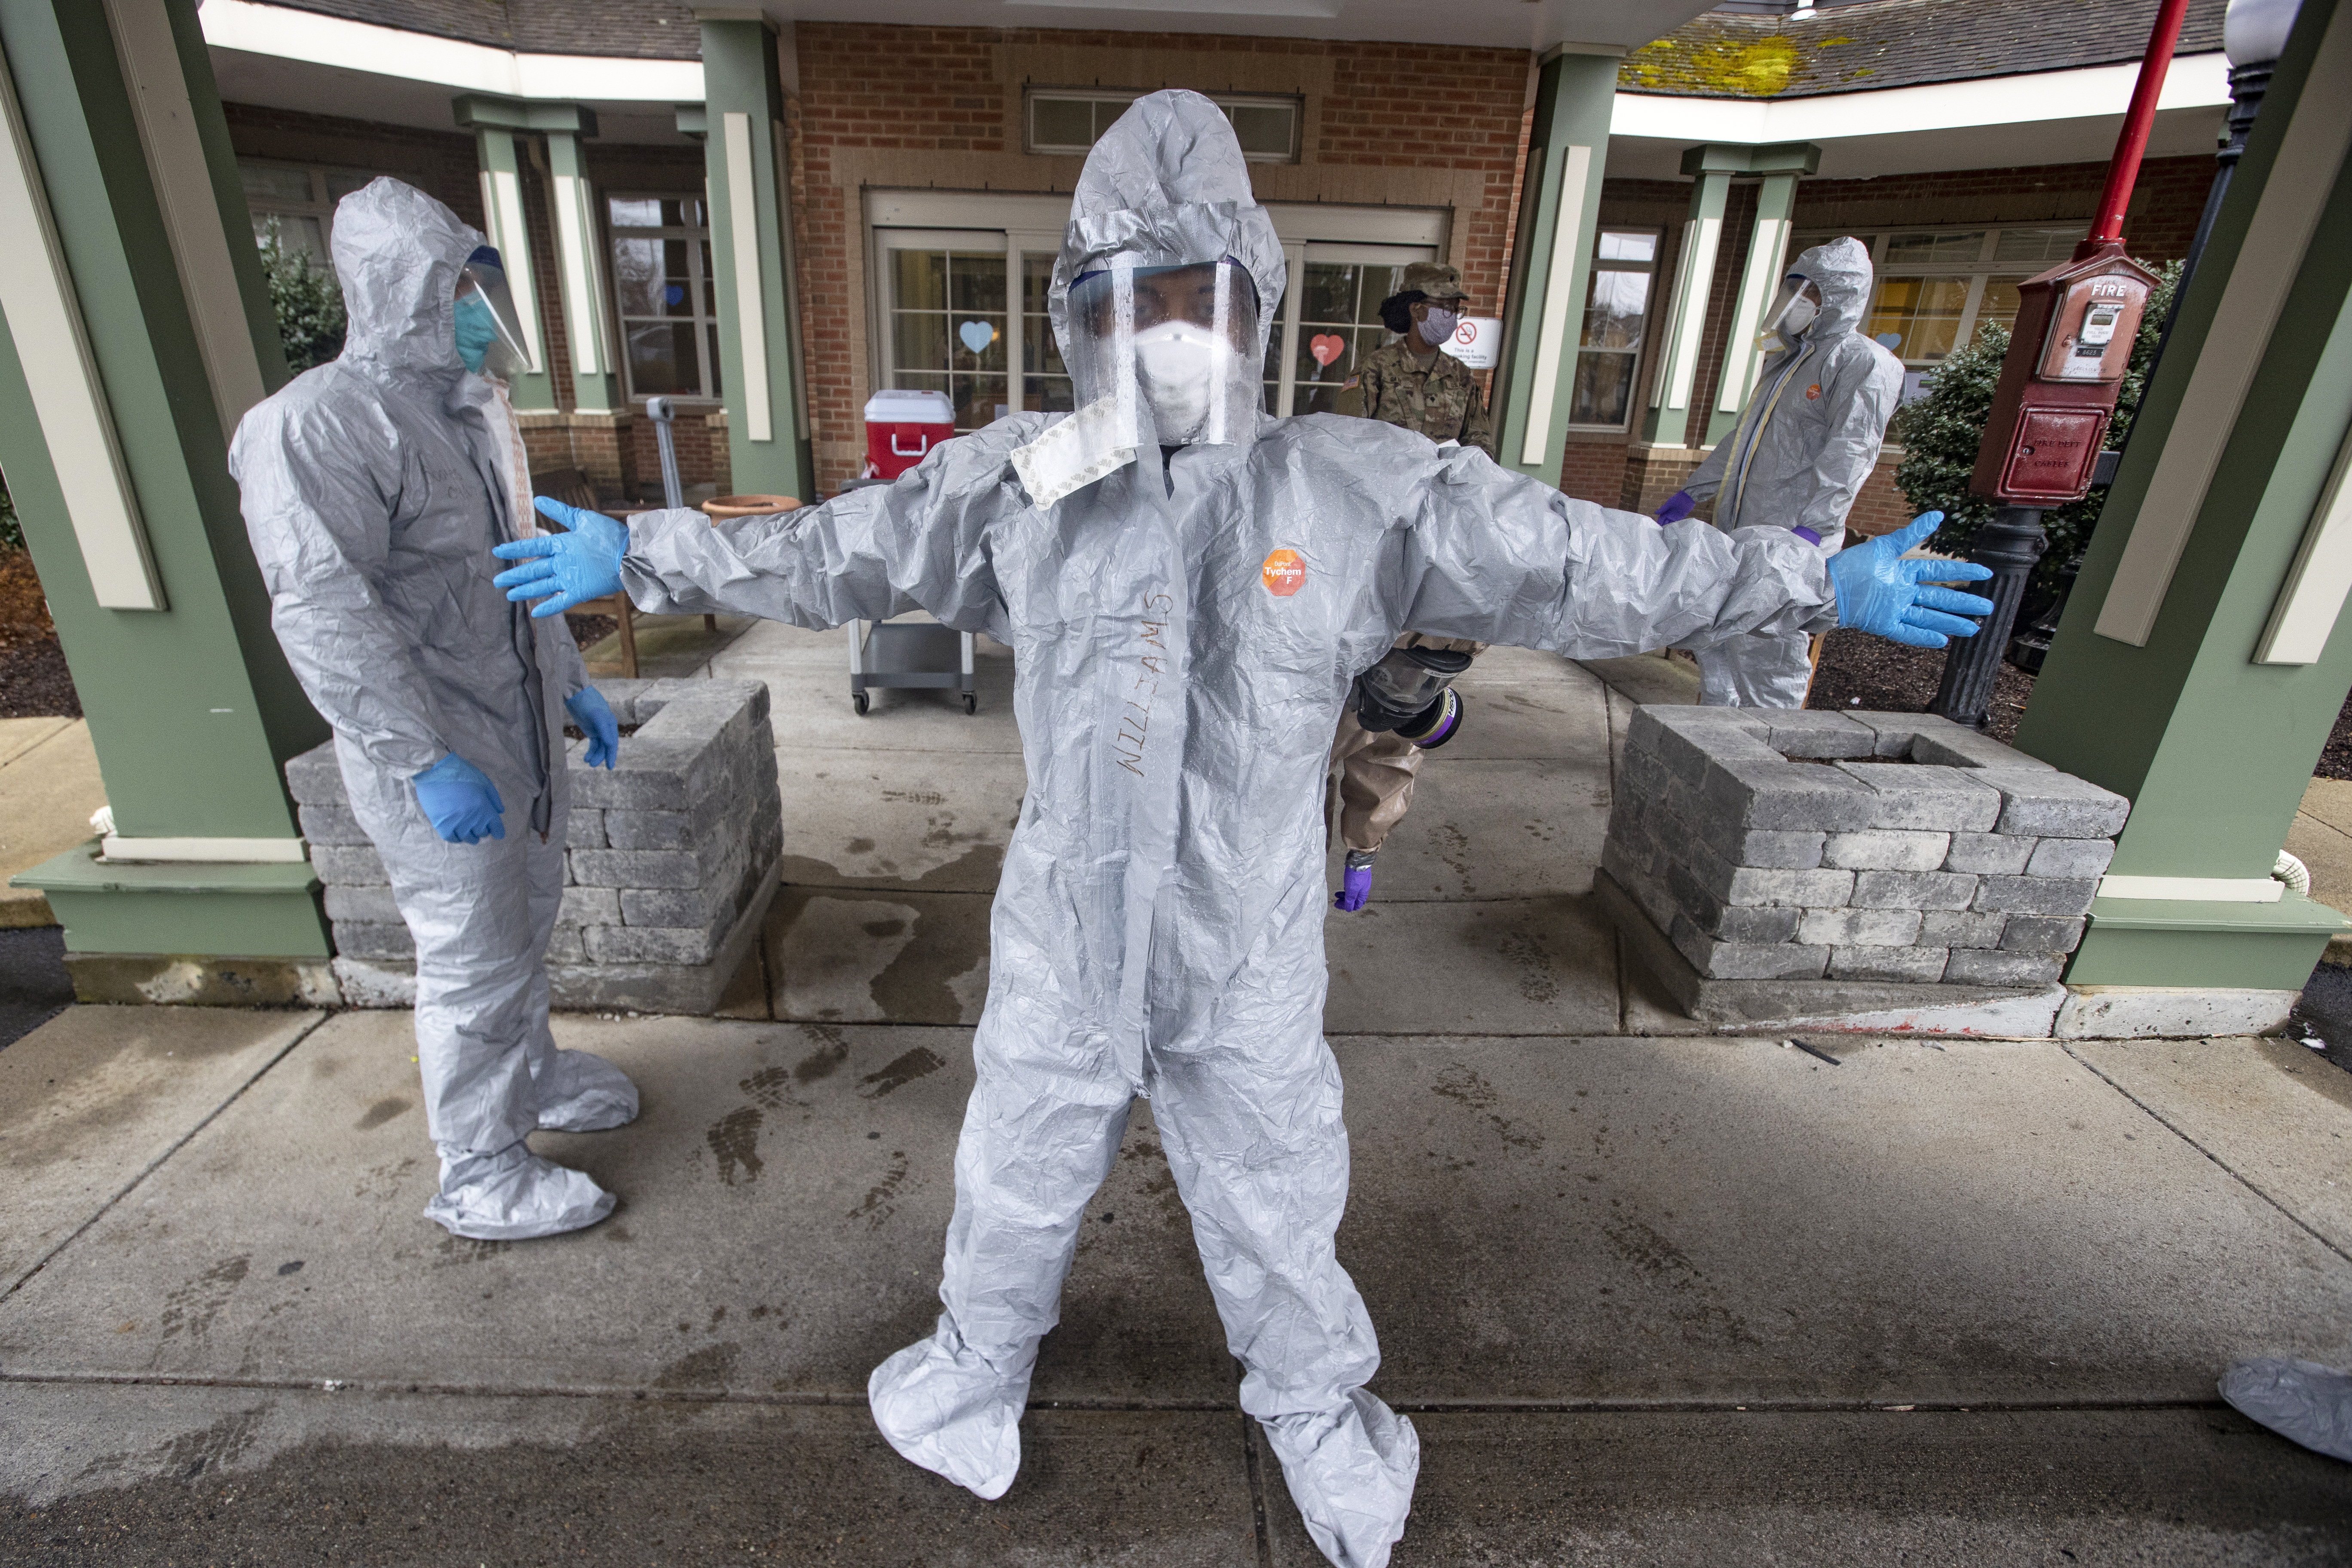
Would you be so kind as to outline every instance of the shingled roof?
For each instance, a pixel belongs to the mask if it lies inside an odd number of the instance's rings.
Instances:
[[[1787,16],[1710,12],[1627,56],[1619,74],[1620,89],[1636,93],[1716,98],[1796,98],[2133,62],[2145,48],[2159,0],[1858,0]],[[2226,0],[2191,0],[2177,52],[2189,54],[2219,50]]]
[[[623,3],[586,3],[583,0],[267,0],[269,4],[413,32],[526,53],[689,60],[700,58],[700,33],[690,5],[673,0],[626,0]]]

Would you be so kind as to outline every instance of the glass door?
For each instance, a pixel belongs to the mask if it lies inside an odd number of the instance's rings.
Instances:
[[[992,423],[1008,405],[1008,256],[1002,232],[877,230],[882,292],[883,384],[895,388],[942,392],[954,406],[956,430],[963,433]]]
[[[1281,303],[1267,356],[1266,407],[1278,416],[1333,411],[1339,392],[1365,355],[1399,339],[1381,321],[1379,306],[1401,289],[1405,266],[1433,257],[1433,247],[1308,243],[1292,258],[1292,283]]]

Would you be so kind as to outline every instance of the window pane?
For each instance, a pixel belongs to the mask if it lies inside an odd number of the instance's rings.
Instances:
[[[661,209],[664,204],[656,197],[612,197],[608,205],[611,222],[616,226],[656,227],[662,223]]]
[[[2025,227],[2002,229],[1996,241],[1995,260],[2002,262],[2033,262],[2063,260],[2070,256],[2074,246],[2086,232],[2082,226],[2061,227]]]
[[[1240,105],[1227,110],[1244,153],[1287,159],[1293,152],[1296,107],[1291,105]]]
[[[1592,349],[1622,350],[1639,348],[1642,337],[1651,275],[1642,272],[1599,270],[1591,275],[1591,294],[1584,318],[1580,346]]]
[[[1006,383],[1003,376],[971,377],[959,374],[953,378],[952,397],[956,412],[955,425],[959,431],[975,430],[992,423],[997,416],[996,408],[1006,402]]]
[[[626,327],[632,388],[637,395],[694,394],[700,392],[694,359],[695,337],[691,322],[630,323]]]
[[[1890,237],[1885,259],[1888,263],[1960,262],[1974,261],[1980,257],[1986,235],[1983,230],[1948,234],[1896,234]]]
[[[699,203],[690,198],[665,198],[659,203],[663,225],[670,226],[700,226]]]
[[[1964,277],[1890,277],[1880,279],[1876,298],[1862,331],[1869,337],[1893,332],[1898,338],[1892,351],[1907,361],[1940,358],[1953,348],[1969,280]]]
[[[614,247],[614,288],[620,314],[625,317],[664,314],[661,306],[665,284],[661,256],[662,241],[625,238],[615,240]]]
[[[959,312],[949,318],[952,340],[949,346],[952,367],[959,372],[1003,373],[1006,362],[1003,316]]]
[[[306,254],[321,266],[331,266],[320,219],[308,216],[257,212],[251,215],[257,245],[263,241],[270,226],[276,224],[281,251],[289,254],[299,252]]]
[[[691,316],[695,310],[689,289],[688,255],[692,242],[681,238],[660,241],[664,270],[659,314],[674,316]]]
[[[1001,315],[1006,308],[1005,259],[1002,254],[983,255],[954,254],[948,258],[950,308],[957,311],[993,312]],[[911,302],[903,299],[898,302],[901,308],[911,308]]]
[[[1032,100],[1032,143],[1041,147],[1089,147],[1094,140],[1092,105],[1087,100],[1039,98]]]
[[[1050,377],[1031,376],[1026,381],[1026,405],[1032,411],[1071,412],[1075,406],[1071,382],[1066,377],[1057,376]]]
[[[900,311],[894,315],[894,368],[904,371],[946,371],[949,363],[946,317],[939,314]]]
[[[1380,309],[1381,303],[1401,290],[1403,268],[1400,267],[1368,266],[1363,270],[1360,299],[1354,319],[1361,324],[1382,325]]]
[[[1634,369],[1639,356],[1630,353],[1584,352],[1578,356],[1569,422],[1573,425],[1622,426],[1627,422]]]
[[[1654,262],[1658,239],[1655,235],[1644,233],[1603,232],[1600,238],[1598,255],[1601,259]]]
[[[946,258],[942,253],[904,249],[893,251],[896,289],[895,305],[900,310],[947,310]]]
[[[1355,265],[1310,261],[1307,266],[1301,313],[1305,321],[1322,322],[1351,322],[1357,320],[1362,269]]]
[[[309,171],[297,168],[285,168],[240,161],[238,167],[244,191],[247,198],[306,204],[314,200]]]
[[[1976,325],[1979,331],[1988,323],[1998,323],[2005,328],[2012,326],[2021,303],[2018,285],[2022,279],[2011,278],[1989,278],[1986,282],[1979,304]]]

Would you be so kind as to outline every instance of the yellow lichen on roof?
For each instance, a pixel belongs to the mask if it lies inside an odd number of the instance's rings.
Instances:
[[[1632,90],[1675,90],[1721,96],[1770,97],[1785,89],[1801,55],[1796,40],[1779,33],[1747,41],[1719,37],[1700,41],[1668,37],[1657,39],[1629,55],[1621,68],[1620,87]]]

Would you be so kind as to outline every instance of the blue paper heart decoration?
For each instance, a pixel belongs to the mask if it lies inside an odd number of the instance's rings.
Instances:
[[[960,324],[957,334],[968,351],[976,355],[983,352],[996,338],[996,330],[991,323],[981,321],[968,321]]]

